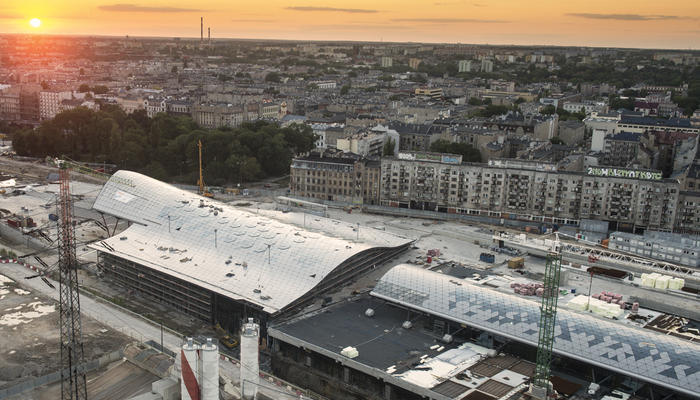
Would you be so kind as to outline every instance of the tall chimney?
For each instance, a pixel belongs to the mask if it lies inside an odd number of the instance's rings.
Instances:
[[[203,17],[200,17],[200,42],[203,42]]]
[[[208,27],[208,42],[211,43],[211,29],[212,28]]]

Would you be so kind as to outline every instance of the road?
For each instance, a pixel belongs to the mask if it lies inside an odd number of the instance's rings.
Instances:
[[[80,300],[82,314],[99,321],[115,330],[123,333],[141,342],[151,340],[156,343],[161,343],[161,330],[159,326],[144,319],[129,311],[117,306],[108,303],[104,303],[86,295],[81,295]],[[59,290],[48,287],[41,279],[26,280],[25,277],[34,273],[34,272],[19,264],[9,263],[0,265],[0,274],[7,276],[22,285],[53,299],[57,302],[59,301]],[[261,393],[275,399],[299,399],[295,389],[289,390],[284,386],[280,386],[261,378]],[[220,374],[226,377],[235,385],[239,382],[240,372],[238,364],[225,359],[220,361]],[[178,353],[183,341],[181,335],[163,329],[163,344],[165,348]],[[48,279],[58,289],[59,283]],[[232,392],[237,393],[237,387]]]

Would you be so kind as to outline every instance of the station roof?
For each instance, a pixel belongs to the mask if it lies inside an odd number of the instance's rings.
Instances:
[[[92,243],[91,248],[123,258],[195,284],[235,300],[244,300],[262,307],[265,312],[275,313],[311,291],[338,267],[352,257],[369,250],[407,245],[411,240],[387,233],[365,228],[362,235],[353,231],[353,227],[340,222],[318,217],[308,217],[307,229],[258,213],[251,212],[206,198],[134,172],[119,171],[113,175],[100,192],[93,206],[96,210],[134,223],[123,232],[104,241]]]
[[[657,333],[651,330],[630,326],[587,314],[558,308],[553,351],[561,355],[600,366],[693,396],[700,396],[700,344]],[[538,341],[538,325],[540,318],[539,303],[472,284],[463,280],[410,265],[402,264],[393,268],[381,278],[371,294],[388,301],[478,328],[517,341],[536,346]]]

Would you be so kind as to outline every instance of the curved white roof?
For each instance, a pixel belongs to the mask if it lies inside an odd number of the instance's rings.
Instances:
[[[379,247],[393,247],[406,244],[410,240],[382,232],[380,243],[354,242],[319,231],[312,231],[208,199],[134,172],[119,171],[104,185],[93,206],[95,210],[134,222],[132,226],[117,236],[91,244],[92,248],[124,258],[187,281],[234,299],[242,299],[261,306],[268,313],[277,312],[311,290],[345,260],[363,251]]]
[[[590,315],[559,308],[557,314],[553,351],[562,355],[594,364],[693,396],[700,396],[700,344],[662,334],[646,329],[626,325]],[[371,294],[377,297],[485,330],[510,339],[536,346],[538,341],[538,325],[540,318],[539,303],[475,285],[457,278],[409,265],[403,264],[393,268],[382,277]]]

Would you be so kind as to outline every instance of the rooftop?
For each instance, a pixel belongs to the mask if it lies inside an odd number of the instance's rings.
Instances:
[[[339,266],[352,257],[373,249],[401,246],[408,243],[409,239],[369,229],[363,229],[360,236],[350,225],[320,217],[309,218],[305,228],[275,219],[274,214],[262,215],[207,199],[140,174],[128,171],[118,171],[105,185],[92,206],[95,210],[133,222],[129,228],[117,236],[89,245],[94,249],[136,262],[163,273],[192,282],[202,287],[230,298],[245,300],[260,306],[268,313],[274,313],[289,305],[316,287]]]
[[[700,345],[667,335],[583,313],[559,308],[557,315],[553,351],[558,354],[613,370],[692,396],[700,396]],[[376,297],[420,311],[436,315],[536,347],[538,340],[539,302],[518,297],[453,278],[447,275],[404,264],[396,266],[381,278],[371,294]]]
[[[320,312],[269,329],[270,335],[293,345],[300,345],[335,359],[340,359],[349,366],[416,392],[438,399],[460,398],[474,387],[489,394],[494,381],[499,381],[500,376],[505,376],[498,388],[507,392],[528,379],[534,371],[534,365],[511,356],[487,357],[493,354],[487,348],[468,342],[446,344],[433,334],[421,328],[426,323],[425,317],[418,313],[412,314],[401,308],[362,295],[325,309]],[[347,347],[354,347],[359,354],[350,360],[340,353]],[[493,365],[507,359],[512,361],[500,368]],[[365,312],[369,307],[375,311],[373,317],[366,317]],[[413,326],[407,329],[402,326],[405,320],[412,321]],[[514,366],[520,373],[506,369]],[[484,369],[494,369],[490,373]]]

